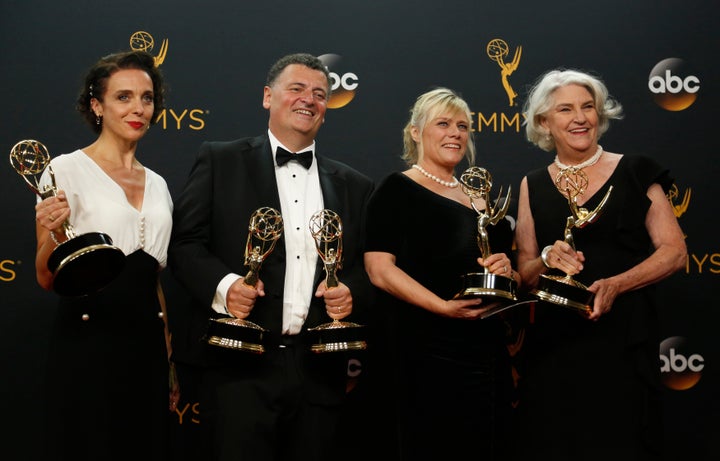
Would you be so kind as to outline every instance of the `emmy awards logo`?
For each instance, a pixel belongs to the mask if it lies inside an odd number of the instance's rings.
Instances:
[[[486,258],[492,254],[490,247],[487,226],[496,224],[505,217],[510,203],[511,188],[509,187],[506,196],[502,199],[502,187],[494,204],[490,200],[490,191],[492,187],[492,176],[486,169],[474,166],[468,168],[462,175],[460,180],[463,191],[470,199],[471,206],[478,215],[477,226],[478,235],[477,240],[482,258]],[[463,288],[454,298],[462,298],[481,297],[494,301],[504,303],[516,301],[516,282],[511,277],[499,276],[490,273],[485,267],[483,273],[470,273],[463,275]],[[475,203],[475,199],[483,199],[485,203],[485,210],[479,210]]]
[[[67,239],[55,248],[48,259],[48,268],[53,274],[53,288],[56,293],[65,296],[83,296],[99,291],[115,279],[123,269],[125,264],[125,256],[121,249],[114,246],[111,238],[104,233],[94,232],[77,235],[69,220],[62,222],[62,229]],[[42,199],[58,195],[54,172],[50,163],[50,155],[45,145],[35,140],[22,140],[14,145],[10,152],[10,162],[15,171],[20,174],[31,189]],[[41,187],[41,177],[46,170],[51,182]]]
[[[326,208],[315,213],[310,220],[310,231],[316,243],[317,251],[323,262],[326,275],[326,285],[329,290],[338,286],[337,270],[342,268],[342,240],[343,232],[341,218],[333,211]],[[366,342],[358,337],[364,327],[358,324],[350,322],[345,322],[334,319],[330,322],[309,329],[313,337],[311,351],[318,353],[366,349]]]
[[[670,189],[667,195],[669,201],[673,210],[673,212],[676,218],[679,218],[686,213],[689,206],[692,190],[690,189],[686,189],[682,199],[679,203],[675,203],[680,195],[677,185],[673,184]]]
[[[244,278],[244,283],[250,286],[256,286],[259,279],[259,271],[263,262],[273,250],[277,241],[281,237],[283,230],[283,220],[280,214],[275,208],[263,207],[258,209],[251,215],[245,253],[245,264],[249,269]],[[250,321],[232,317],[224,317],[216,319],[210,319],[207,336],[208,344],[225,348],[260,353],[266,350],[262,344],[264,334],[267,330]]]
[[[667,197],[672,209],[675,216],[678,219],[686,213],[689,207],[692,190],[690,189],[686,189],[683,195],[682,199],[679,203],[675,203],[680,195],[679,189],[676,184],[673,184],[667,194]],[[688,236],[684,233],[685,237]]]
[[[498,63],[501,69],[501,81],[509,99],[509,106],[514,106],[517,94],[508,81],[508,77],[518,68],[522,52],[522,47],[518,46],[515,51],[512,61],[506,64],[505,59],[509,54],[509,48],[506,42],[501,39],[494,39],[487,43],[486,52],[490,59]]]
[[[154,38],[148,32],[142,31],[137,31],[130,36],[130,48],[134,51],[142,51],[151,52],[155,45]],[[168,39],[163,39],[158,55],[154,56],[155,67],[159,67],[164,61],[166,57],[168,49]]]
[[[567,199],[572,214],[567,218],[564,233],[564,241],[570,245],[574,250],[576,249],[572,232],[572,228],[582,228],[598,219],[611,194],[613,187],[611,186],[595,209],[591,211],[577,205],[577,198],[584,193],[589,183],[588,178],[583,170],[570,167],[561,170],[556,177],[555,182],[556,187]],[[568,274],[561,276],[548,275],[544,274],[540,276],[537,288],[531,291],[531,294],[544,301],[578,310],[585,315],[592,311],[592,302],[594,298],[594,293],[590,292],[585,285],[575,280]]]

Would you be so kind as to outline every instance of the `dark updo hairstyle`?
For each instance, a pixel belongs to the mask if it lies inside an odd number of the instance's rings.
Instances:
[[[157,122],[157,115],[165,109],[165,88],[162,74],[156,65],[152,55],[144,51],[128,51],[111,54],[100,59],[88,71],[84,80],[84,84],[76,101],[76,109],[97,134],[102,130],[102,124],[96,123],[96,116],[91,107],[90,102],[93,97],[102,102],[106,91],[108,78],[119,70],[130,69],[138,69],[146,72],[150,77],[153,83],[153,91],[154,113],[150,121],[151,125]]]

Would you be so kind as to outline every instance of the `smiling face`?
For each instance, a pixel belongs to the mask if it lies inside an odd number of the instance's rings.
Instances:
[[[553,105],[543,118],[541,124],[550,134],[554,138],[558,154],[569,152],[584,152],[590,150],[594,152],[597,141],[598,129],[598,116],[593,96],[583,85],[571,84],[559,88],[553,92]]]
[[[311,144],[324,120],[329,92],[328,81],[324,73],[299,64],[291,64],[284,69],[272,85],[264,88],[263,106],[270,111],[269,127],[274,136],[290,149],[297,151]]]
[[[468,143],[470,128],[470,122],[462,111],[454,112],[440,112],[428,120],[422,130],[417,127],[413,127],[412,132],[413,139],[418,143],[419,159],[418,163],[441,165],[446,169],[451,170],[464,158]]]
[[[91,107],[96,115],[102,117],[102,135],[115,137],[125,141],[137,141],[146,133],[154,113],[153,84],[151,78],[145,71],[137,69],[122,69],[114,73],[108,78],[105,92],[102,96],[102,102],[96,98],[91,99]]]

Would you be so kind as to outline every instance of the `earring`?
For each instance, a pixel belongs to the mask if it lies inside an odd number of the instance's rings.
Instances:
[[[100,116],[96,114],[96,125],[100,125],[102,120],[101,116]]]

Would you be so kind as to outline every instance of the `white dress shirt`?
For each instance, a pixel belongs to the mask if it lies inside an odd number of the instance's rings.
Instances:
[[[323,201],[316,158],[308,170],[294,160],[280,167],[274,162],[284,228],[283,233],[285,240],[286,262],[286,273],[284,289],[282,334],[295,334],[299,333],[306,318],[311,300],[316,288],[313,283],[318,256],[315,242],[310,232],[309,223],[313,214],[323,209]],[[225,298],[228,288],[241,276],[237,274],[229,274],[220,282],[212,308],[221,313],[227,313]],[[275,136],[268,130],[273,159],[278,146],[292,152],[279,142]],[[315,142],[299,151],[315,150]]]

